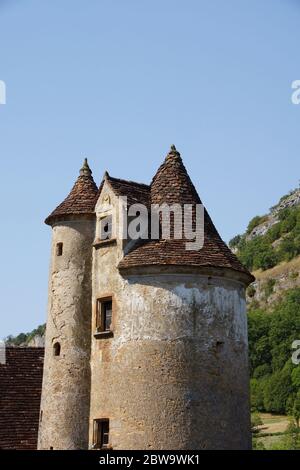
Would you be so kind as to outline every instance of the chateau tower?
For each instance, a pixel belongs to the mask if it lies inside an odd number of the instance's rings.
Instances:
[[[48,315],[46,333],[45,358],[38,444],[40,449],[84,449],[88,447],[88,432],[90,393],[90,371],[92,272],[92,246],[95,230],[95,216],[94,212],[95,200],[98,191],[86,159],[79,176],[69,195],[51,214],[45,222],[52,227],[52,240],[48,303]]]
[[[197,251],[186,251],[186,240],[156,240],[122,241],[117,238],[117,222],[132,203],[153,204],[200,204],[200,199],[189,177],[177,149],[173,146],[149,186],[113,178],[106,173],[100,188],[95,210],[97,223],[93,254],[92,295],[91,394],[89,445],[94,448],[109,447],[118,449],[251,449],[246,303],[244,290],[253,278],[221,239],[206,210],[204,214],[204,247]],[[118,196],[127,196],[128,207],[123,210],[118,203]],[[107,233],[107,238],[103,240],[102,233]]]

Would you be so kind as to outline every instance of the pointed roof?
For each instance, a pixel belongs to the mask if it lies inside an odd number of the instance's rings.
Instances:
[[[253,281],[253,277],[222,240],[215,227],[208,213],[205,208],[204,217],[204,245],[201,250],[186,251],[186,239],[154,240],[139,241],[132,249],[121,261],[118,266],[121,271],[130,268],[145,266],[169,266],[173,265],[178,266],[210,267],[231,269],[243,274],[249,283]],[[174,146],[172,146],[165,160],[158,170],[152,181],[150,188],[151,199],[151,203],[161,205],[162,203],[173,204],[200,204],[201,201],[183,163],[179,153]]]
[[[151,187],[151,204],[158,204],[164,203],[171,204],[176,203],[183,204],[200,204],[201,202],[196,190],[190,178],[182,161],[180,154],[173,144],[163,163],[159,168],[152,180]]]
[[[86,157],[80,170],[79,176],[67,198],[46,218],[45,223],[51,226],[54,221],[70,215],[81,214],[93,214],[98,190],[97,185],[96,185],[92,176],[92,172],[89,166]]]

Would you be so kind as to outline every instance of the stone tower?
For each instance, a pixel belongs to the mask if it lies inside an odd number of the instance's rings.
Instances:
[[[197,251],[186,251],[186,240],[120,240],[117,236],[117,221],[121,219],[120,212],[126,212],[131,204],[142,203],[148,207],[152,204],[200,204],[200,199],[189,177],[177,149],[173,146],[149,186],[115,178],[106,174],[101,186],[95,208],[97,223],[93,254],[92,295],[91,391],[89,447],[111,447],[115,449],[247,449],[251,448],[247,329],[245,289],[253,278],[221,239],[206,210],[204,214],[204,247]],[[118,196],[127,196],[127,207],[121,208],[118,202]],[[107,239],[102,239],[103,227],[106,223],[109,227]]]
[[[88,434],[90,391],[91,308],[92,266],[92,244],[94,239],[95,225],[94,205],[98,189],[94,181],[86,159],[76,182],[68,197],[52,212],[45,222],[52,227],[52,243],[49,288],[48,315],[46,333],[45,359],[38,445],[40,449],[85,449],[88,445]]]

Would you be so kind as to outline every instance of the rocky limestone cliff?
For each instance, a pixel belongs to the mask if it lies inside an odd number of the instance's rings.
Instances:
[[[251,305],[259,304],[259,306],[267,306],[279,300],[283,293],[289,289],[300,287],[300,256],[288,262],[283,262],[268,270],[253,272],[257,280],[249,287],[247,294],[247,302]],[[278,214],[285,209],[300,205],[300,189],[296,189],[288,195],[283,197],[278,204],[270,209],[270,213],[263,222],[253,229],[247,237],[250,240],[259,235],[265,235],[272,226],[279,222]],[[273,246],[279,243],[281,239],[274,242]]]
[[[39,326],[32,331],[28,333],[21,333],[15,337],[11,335],[4,339],[7,346],[14,347],[44,347],[45,341],[45,329],[46,325],[44,324]]]
[[[254,308],[260,307],[262,308],[270,306],[281,298],[285,291],[298,287],[300,287],[300,256],[288,262],[281,263],[273,268],[266,271],[258,271],[253,273],[256,278],[255,282],[251,284],[247,290],[247,303],[249,307]]]
[[[37,334],[28,342],[26,346],[31,347],[44,347],[45,345],[45,337],[44,335],[42,336],[38,334]]]
[[[262,217],[263,222],[259,224],[247,235],[246,240],[251,240],[255,237],[259,235],[265,235],[271,227],[279,221],[278,216],[279,212],[284,209],[300,205],[300,188],[291,191],[288,195],[282,197],[278,204],[274,206],[270,209],[270,213],[267,215]]]

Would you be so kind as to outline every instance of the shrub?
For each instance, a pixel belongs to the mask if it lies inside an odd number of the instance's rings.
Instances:
[[[275,284],[276,284],[276,280],[274,279],[268,279],[264,285],[263,287],[266,299],[268,299],[271,294],[273,293]]]
[[[295,271],[289,273],[289,278],[293,280],[298,278],[299,274],[299,272]]]
[[[246,236],[239,236],[231,241],[238,250],[238,256],[241,262],[250,270],[260,269],[265,270],[272,268],[281,261],[289,261],[300,254],[300,206],[295,207],[282,210],[279,214],[279,222],[272,226],[264,236],[257,236],[250,240],[246,240]],[[247,232],[259,223],[264,220],[265,216],[260,219],[257,215],[249,224]],[[282,236],[283,238],[275,249],[272,244],[275,240],[279,240]]]
[[[262,223],[267,220],[267,216],[255,216],[249,223],[247,228],[246,233],[249,234],[253,231],[253,229]]]
[[[255,412],[251,414],[251,432],[254,433],[258,433],[259,431],[257,428],[263,424],[262,420],[259,414],[260,413]]]
[[[250,285],[247,289],[247,295],[251,298],[255,296],[256,292],[256,290],[254,286],[252,285]]]
[[[271,268],[275,266],[278,262],[278,257],[276,253],[273,248],[270,245],[269,247],[265,247],[264,251],[260,252],[254,257],[254,261],[253,265],[254,269],[257,269],[261,268],[262,270],[266,270]]]
[[[269,229],[266,235],[266,239],[271,243],[272,243],[281,237],[280,223],[276,223]]]
[[[255,379],[259,379],[267,376],[271,374],[272,373],[272,369],[270,364],[262,364],[255,368],[253,375],[253,376]]]
[[[289,424],[288,429],[284,436],[278,441],[274,444],[272,445],[271,450],[300,450],[300,434],[299,429],[298,429],[296,424],[293,419],[291,419]]]
[[[241,241],[242,237],[241,235],[237,235],[229,241],[229,246],[232,250],[232,248],[237,248],[239,245]]]

